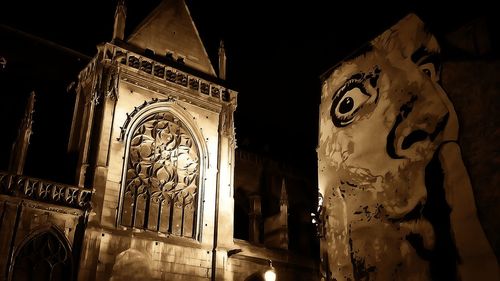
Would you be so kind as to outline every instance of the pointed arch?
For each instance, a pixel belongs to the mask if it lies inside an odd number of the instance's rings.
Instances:
[[[9,267],[9,281],[38,280],[60,281],[67,280],[73,280],[73,270],[74,264],[70,242],[62,231],[56,225],[43,226],[31,232],[16,248]]]
[[[125,149],[120,198],[118,224],[122,226],[148,230],[182,237],[195,238],[199,236],[199,229],[201,214],[201,203],[203,195],[203,175],[205,170],[207,151],[203,136],[194,123],[193,118],[187,111],[171,100],[154,102],[135,112],[127,126],[124,137]]]

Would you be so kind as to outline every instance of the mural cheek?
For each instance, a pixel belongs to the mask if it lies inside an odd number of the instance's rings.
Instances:
[[[368,169],[370,174],[374,176],[381,176],[387,173],[388,167],[392,168],[396,168],[399,161],[395,161],[388,156],[387,149],[387,144],[388,136],[391,130],[396,115],[392,110],[392,105],[386,101],[380,99],[372,110],[357,121],[350,125],[348,133],[350,138],[349,142],[346,147],[348,157],[345,161],[346,165],[352,167]],[[385,93],[381,92],[380,96],[382,99]]]
[[[335,182],[338,182],[338,175],[337,171],[342,168],[346,153],[348,144],[343,136],[342,132],[335,135],[331,135],[327,138],[320,142],[320,146],[318,147],[319,167],[319,174],[320,188],[326,188],[334,186]]]
[[[324,236],[321,243],[323,252],[327,253],[328,260],[323,262],[327,263],[332,276],[338,280],[347,280],[352,279],[352,266],[350,256],[350,251],[348,230],[347,211],[345,202],[339,192],[338,187],[328,189],[325,195],[325,201],[323,217],[324,225]]]
[[[427,194],[425,183],[425,162],[404,162],[397,169],[387,173],[384,177],[383,182],[383,192],[378,193],[379,200],[387,213],[388,218],[393,219],[398,219],[408,215],[411,212],[418,212],[426,200]]]
[[[354,221],[350,225],[350,229],[351,237],[350,241],[351,247],[351,258],[353,265],[355,280],[382,280],[391,280],[396,268],[402,263],[400,245],[403,241],[397,231],[392,226],[378,222]]]
[[[332,167],[339,167],[341,162],[342,162],[342,155],[341,144],[338,142],[336,137],[332,137],[327,140],[327,142],[324,146],[325,150],[324,153],[326,157],[325,157],[327,161],[327,164]]]

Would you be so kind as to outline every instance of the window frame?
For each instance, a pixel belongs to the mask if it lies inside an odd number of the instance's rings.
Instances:
[[[136,112],[133,116],[129,114],[131,119],[125,131],[124,137],[122,141],[124,145],[123,159],[121,175],[120,190],[118,200],[117,218],[115,226],[116,228],[136,230],[183,239],[194,240],[200,242],[202,234],[203,208],[203,204],[205,196],[205,175],[207,170],[208,158],[206,143],[200,140],[204,140],[201,130],[197,129],[197,124],[192,120],[196,119],[184,109],[173,101],[160,101],[149,105]],[[128,160],[130,152],[130,145],[132,137],[137,128],[141,125],[144,120],[152,115],[158,113],[167,113],[178,119],[182,126],[190,135],[198,150],[199,164],[199,173],[197,198],[194,225],[192,237],[186,236],[179,236],[172,233],[166,233],[158,231],[153,231],[146,228],[140,228],[133,226],[128,226],[122,225],[123,201],[127,178]]]

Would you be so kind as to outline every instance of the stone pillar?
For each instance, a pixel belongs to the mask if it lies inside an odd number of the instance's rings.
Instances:
[[[250,205],[249,212],[249,242],[254,243],[260,243],[259,239],[260,233],[260,227],[262,214],[261,211],[261,196],[259,195],[253,195],[249,197],[249,207]]]

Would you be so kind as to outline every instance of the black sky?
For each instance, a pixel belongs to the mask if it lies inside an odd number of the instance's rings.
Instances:
[[[493,1],[455,1],[452,5],[438,4],[434,1],[399,1],[395,3],[376,1],[267,1],[261,0],[245,1],[204,1],[186,0],[193,18],[215,68],[218,43],[223,38],[227,50],[228,64],[228,82],[239,94],[236,122],[238,146],[285,160],[303,162],[314,171],[317,134],[317,121],[320,92],[319,76],[325,71],[364,43],[392,25],[409,12],[416,12],[437,35],[443,37],[447,33],[474,19],[486,16],[493,28],[497,22],[493,14]],[[57,1],[3,1],[0,5],[0,23],[49,40],[92,57],[96,51],[95,45],[111,39],[114,11],[117,0]],[[127,35],[158,4],[160,0],[128,0]],[[1,93],[13,95],[18,93]]]

